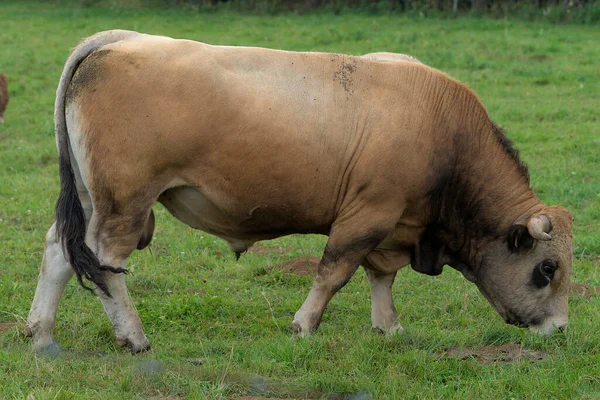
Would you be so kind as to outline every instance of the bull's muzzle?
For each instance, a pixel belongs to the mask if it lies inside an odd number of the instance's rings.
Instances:
[[[568,319],[566,318],[549,318],[539,325],[533,325],[528,327],[532,331],[542,335],[550,335],[558,331],[562,331],[566,330]]]

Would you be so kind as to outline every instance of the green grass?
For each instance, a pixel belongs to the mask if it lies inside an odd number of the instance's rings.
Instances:
[[[262,46],[294,50],[332,51],[359,54],[374,51],[407,52],[469,84],[481,97],[495,121],[505,126],[530,167],[533,185],[544,202],[567,206],[575,216],[573,281],[600,286],[600,120],[600,31],[593,27],[469,19],[441,20],[396,16],[328,15],[257,17],[222,12],[205,14],[167,10],[153,11],[68,8],[6,0],[0,4],[0,69],[9,76],[12,97],[0,135],[0,324],[16,323],[0,332],[0,398],[44,399],[227,398],[248,394],[276,397],[312,398],[356,393],[375,399],[422,398],[480,399],[485,398],[600,398],[600,295],[589,299],[572,293],[570,301],[570,326],[567,332],[544,339],[504,323],[472,285],[451,269],[435,279],[405,269],[400,271],[393,291],[405,333],[389,339],[371,332],[369,286],[362,270],[331,301],[319,331],[309,339],[292,341],[287,326],[310,288],[311,279],[264,268],[304,255],[319,256],[325,241],[321,236],[291,236],[274,242],[292,249],[284,254],[245,255],[237,263],[224,242],[175,222],[162,207],[157,207],[157,231],[150,250],[135,253],[130,259],[129,289],[154,349],[145,355],[131,356],[115,344],[111,327],[99,301],[71,281],[61,304],[54,336],[65,351],[54,359],[32,353],[22,333],[37,281],[44,236],[53,219],[53,206],[59,190],[52,117],[55,88],[69,50],[82,38],[102,29],[121,28],[192,39],[218,44]],[[443,355],[445,349],[456,346],[475,347],[519,342],[526,348],[547,352],[548,358],[537,362],[483,363],[475,359],[459,360]]]

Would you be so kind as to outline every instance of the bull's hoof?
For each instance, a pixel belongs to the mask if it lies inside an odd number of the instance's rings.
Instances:
[[[130,338],[121,338],[117,337],[116,340],[119,345],[123,347],[127,347],[128,350],[133,354],[138,354],[150,350],[151,346],[149,342],[145,336],[142,338],[137,340],[133,340]]]
[[[54,341],[51,334],[46,330],[40,328],[40,324],[28,320],[24,330],[24,336],[31,338],[31,347],[34,352],[38,354],[53,356],[57,356],[61,351],[58,345]]]
[[[300,333],[301,331],[301,327],[299,323],[295,321],[293,321],[290,325],[290,329],[296,334]]]
[[[51,343],[43,345],[44,346],[34,345],[33,348],[35,353],[47,356],[54,357],[58,356],[61,352],[60,348],[56,343],[52,342]]]
[[[307,329],[302,329],[301,324],[297,321],[293,321],[290,325],[290,329],[292,330],[293,334],[293,338],[296,338],[301,337],[299,338],[307,337],[310,335],[310,331]]]
[[[42,340],[38,339],[36,340],[32,332],[26,332],[26,335],[33,338],[31,345],[32,350],[37,354],[49,356],[53,357],[58,356],[61,352],[60,348],[52,339],[48,340]]]
[[[141,346],[134,346],[128,345],[128,349],[132,354],[136,354],[143,353],[150,350],[151,348],[150,342],[145,345]]]
[[[392,325],[392,326],[387,328],[378,326],[373,326],[372,329],[376,332],[386,336],[392,336],[400,334],[403,332],[403,327],[397,322]]]

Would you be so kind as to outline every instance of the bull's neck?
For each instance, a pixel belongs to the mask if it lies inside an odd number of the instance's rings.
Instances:
[[[437,200],[432,197],[434,204],[434,224],[443,232],[454,238],[451,251],[464,251],[466,247],[477,246],[481,241],[492,240],[505,234],[513,223],[528,216],[541,209],[542,205],[530,187],[527,169],[521,163],[509,140],[498,127],[489,120],[487,114],[478,118],[463,122],[457,131],[452,141],[454,158],[449,164],[439,166],[445,178],[441,180]]]

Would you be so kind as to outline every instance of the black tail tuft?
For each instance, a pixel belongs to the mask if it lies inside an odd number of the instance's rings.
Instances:
[[[56,221],[57,239],[61,241],[63,247],[68,255],[68,259],[77,276],[78,281],[82,287],[92,292],[94,291],[82,281],[84,277],[95,284],[108,296],[112,297],[104,280],[103,271],[109,271],[116,273],[127,273],[126,269],[100,265],[99,260],[89,247],[85,244],[86,224],[84,211],[77,192],[74,174],[69,156],[68,148],[62,146],[59,156],[59,169],[61,185],[61,191],[56,206]]]

